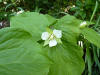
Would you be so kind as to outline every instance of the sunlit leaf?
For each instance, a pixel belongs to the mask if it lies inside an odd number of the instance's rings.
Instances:
[[[21,29],[17,29],[13,28],[15,29],[9,28],[11,29],[8,28],[0,30],[0,75],[47,75],[47,74],[49,70],[49,66],[50,62],[47,58],[48,57],[43,56],[41,53],[41,49],[38,43],[34,42],[34,41],[31,35],[27,32]]]

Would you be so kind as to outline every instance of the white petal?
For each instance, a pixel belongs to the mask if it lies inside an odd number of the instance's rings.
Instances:
[[[82,47],[83,47],[83,42],[82,41],[78,41],[79,46]]]
[[[24,12],[25,11],[20,10],[22,11],[17,12],[17,14],[20,14]]]
[[[86,21],[85,21],[81,23],[80,26],[83,26],[87,24]]]
[[[52,47],[57,45],[57,41],[54,39],[55,40],[50,40],[49,45],[49,47]]]
[[[43,40],[47,40],[49,38],[50,34],[47,32],[43,32],[41,36],[42,41]]]
[[[55,29],[54,28],[53,33],[56,37],[57,38],[61,38],[62,36],[62,31],[61,30],[57,30]]]

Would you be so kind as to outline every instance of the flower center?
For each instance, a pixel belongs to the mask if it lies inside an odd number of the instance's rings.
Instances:
[[[52,33],[49,39],[49,40],[53,40],[54,39],[54,35]]]

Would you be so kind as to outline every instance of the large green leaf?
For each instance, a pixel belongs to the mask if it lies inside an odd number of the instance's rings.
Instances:
[[[47,57],[41,54],[41,48],[39,44],[34,41],[36,40],[33,40],[32,36],[27,32],[25,30],[12,28],[8,28],[0,30],[0,75],[46,75],[48,74],[50,61],[47,58]]]
[[[81,75],[84,69],[84,62],[82,58],[83,53],[82,55],[82,49],[77,46],[75,46],[69,43],[64,43],[63,41],[63,45],[58,44],[60,45],[57,46],[52,48],[48,48],[49,47],[44,48],[46,51],[48,55],[53,62],[53,63],[50,68],[48,75]],[[47,50],[49,49],[49,51]]]
[[[82,31],[82,33],[88,41],[92,43],[100,48],[100,36],[97,32],[92,29],[88,28],[83,28],[85,29],[82,29],[81,33]]]
[[[34,12],[27,12],[20,14],[11,18],[10,25],[11,23],[11,27],[17,27],[18,28],[19,27],[24,29],[30,32],[36,41],[39,40],[42,32],[46,31],[46,27],[50,25],[52,23],[54,23],[52,22],[56,20],[55,19],[50,17],[51,16],[47,16]]]

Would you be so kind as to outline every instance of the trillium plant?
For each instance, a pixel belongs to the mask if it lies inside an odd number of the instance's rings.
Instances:
[[[34,12],[24,12],[19,14],[18,14],[15,16],[11,17],[10,22],[10,27],[5,27],[7,28],[0,29],[0,75],[82,75],[83,72],[85,68],[85,66],[83,58],[83,53],[84,55],[83,48],[85,47],[81,47],[78,43],[80,41],[79,38],[80,34],[81,35],[85,37],[83,39],[97,46],[98,47],[100,47],[100,35],[99,35],[92,29],[87,26],[91,24],[91,23],[87,21],[83,21],[78,19],[73,16],[69,15],[66,15],[59,19],[57,19],[49,15],[45,15]],[[85,44],[84,42],[81,43]]]

